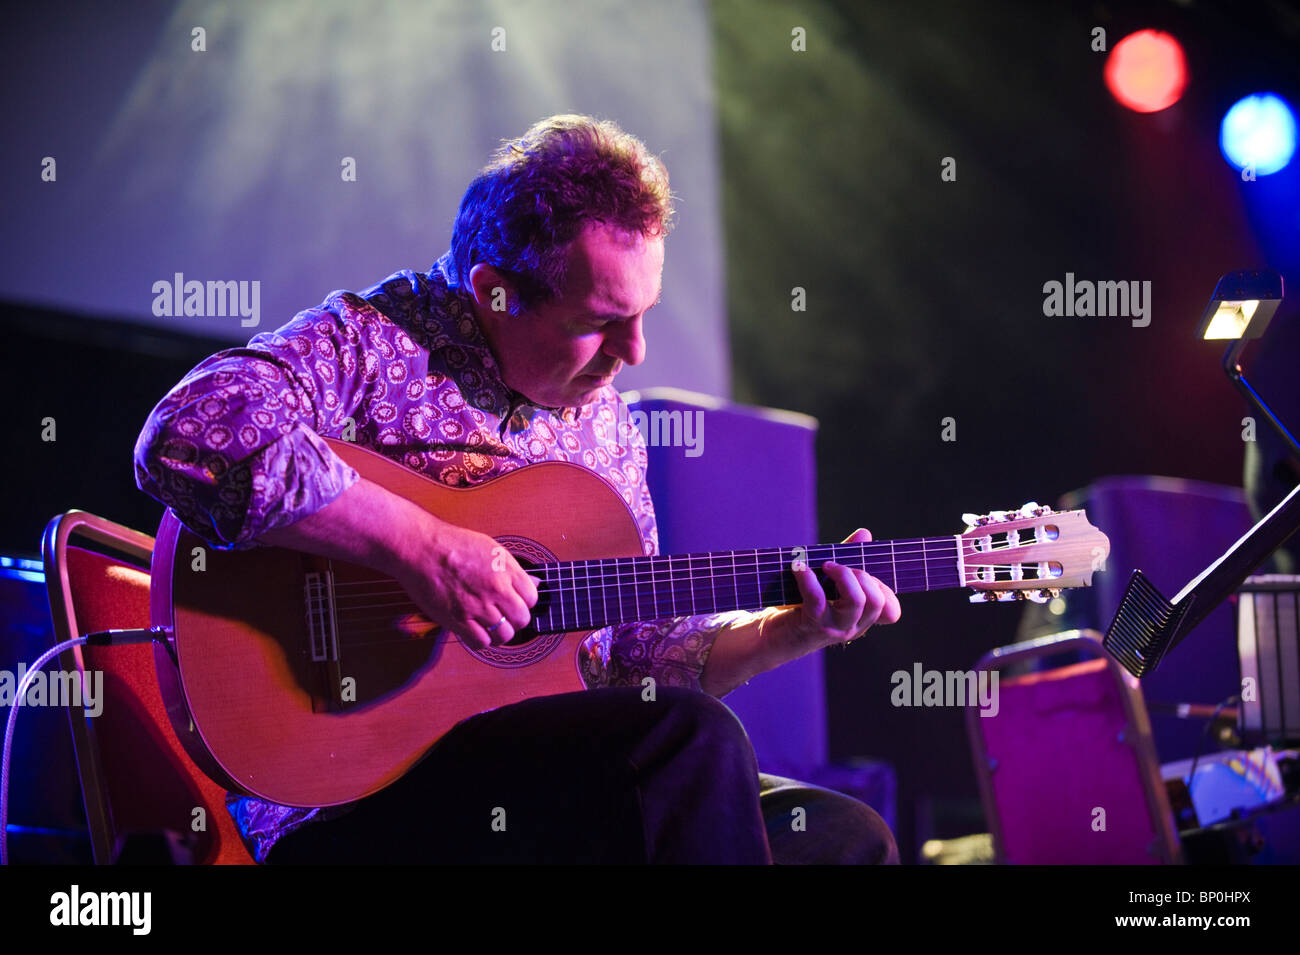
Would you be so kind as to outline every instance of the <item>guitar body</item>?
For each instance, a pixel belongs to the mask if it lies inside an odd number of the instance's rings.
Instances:
[[[537,696],[583,690],[577,651],[590,630],[540,635],[519,644],[473,651],[414,612],[397,583],[370,569],[278,548],[223,551],[208,546],[166,512],[153,556],[152,621],[173,633],[169,646],[155,646],[158,677],[173,725],[191,757],[213,779],[230,790],[293,806],[330,806],[360,799],[398,780],[444,734],[470,715]],[[331,439],[330,446],[361,474],[447,521],[495,537],[524,564],[643,555],[641,536],[629,507],[611,486],[588,469],[562,462],[532,464],[471,489],[450,489],[365,449]]]

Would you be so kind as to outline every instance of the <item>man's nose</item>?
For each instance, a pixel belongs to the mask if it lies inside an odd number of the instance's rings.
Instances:
[[[618,329],[607,334],[604,351],[612,357],[617,358],[627,365],[638,365],[644,360],[646,348],[645,340],[642,334],[641,317],[621,324]]]

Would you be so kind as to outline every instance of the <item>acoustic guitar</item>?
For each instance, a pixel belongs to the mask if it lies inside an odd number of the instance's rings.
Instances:
[[[360,799],[398,780],[438,738],[468,716],[529,698],[584,689],[577,653],[584,638],[596,629],[627,622],[797,604],[801,599],[790,565],[801,560],[816,571],[826,559],[865,569],[898,592],[973,587],[972,600],[1050,599],[1063,588],[1087,586],[1109,553],[1109,543],[1080,510],[1055,513],[1045,506],[966,517],[967,529],[956,535],[863,543],[813,545],[645,557],[637,523],[620,494],[599,475],[572,463],[548,462],[527,466],[470,489],[447,488],[372,451],[331,438],[329,445],[360,474],[446,520],[498,539],[541,584],[529,626],[506,645],[472,649],[422,615],[397,582],[365,567],[277,548],[225,551],[210,548],[167,511],[157,536],[152,565],[151,621],[169,635],[154,646],[158,677],[172,723],[189,754],[212,779],[229,790],[292,806],[330,806]]]

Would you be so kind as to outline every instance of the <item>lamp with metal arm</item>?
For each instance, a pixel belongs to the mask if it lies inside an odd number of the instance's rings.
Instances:
[[[1300,486],[1296,489],[1172,599],[1166,599],[1141,570],[1135,570],[1102,645],[1131,673],[1140,678],[1155,670],[1162,658],[1173,648],[1300,527]],[[1262,337],[1283,298],[1283,278],[1273,269],[1231,272],[1219,279],[1213,297],[1202,317],[1198,334],[1206,340],[1233,340],[1222,361],[1227,375],[1297,455],[1300,451],[1293,436],[1245,379],[1238,361],[1248,341]]]
[[[1221,278],[1201,320],[1197,335],[1206,340],[1230,340],[1223,358],[1224,372],[1252,406],[1262,414],[1287,445],[1291,452],[1300,458],[1300,444],[1245,378],[1239,359],[1251,339],[1261,339],[1283,299],[1284,285],[1282,276],[1273,269],[1231,272]]]

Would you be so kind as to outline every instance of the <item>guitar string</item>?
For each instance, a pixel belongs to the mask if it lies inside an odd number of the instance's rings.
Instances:
[[[791,562],[779,556],[772,560],[773,549],[765,549],[769,552],[753,563],[737,563],[737,558],[704,553],[696,560],[692,554],[617,557],[555,562],[536,565],[526,572],[547,576],[556,572],[562,579],[543,583],[561,585],[567,590],[571,585],[598,580],[604,585],[626,581],[643,582],[643,575],[664,575],[686,579],[710,579],[745,576],[758,572],[788,569]],[[881,554],[873,563],[881,568],[941,560],[954,559],[957,555],[954,541],[948,540],[939,546]],[[335,588],[363,586],[383,582],[392,578],[369,578],[335,583]],[[1028,545],[1022,544],[996,547],[992,550],[972,550],[965,554],[966,560]],[[805,562],[810,564],[821,559],[813,553],[823,548],[846,545],[821,545],[808,549]],[[619,565],[619,561],[645,561],[641,566]],[[729,552],[744,560],[745,551]],[[1023,561],[1018,564],[1036,564],[1042,561]],[[655,582],[661,582],[664,577],[654,577]],[[613,573],[607,572],[611,561]],[[862,562],[868,563],[865,553]],[[994,565],[979,564],[982,568]],[[830,560],[836,556],[832,550]],[[1009,567],[1014,564],[995,565]]]
[[[672,596],[679,601],[692,598],[696,600],[714,599],[719,592],[717,587],[683,586],[684,581],[679,581],[673,586],[667,586],[673,581],[641,579],[633,580],[630,589],[627,584],[601,583],[598,577],[571,584],[567,581],[556,581],[553,586],[543,585],[537,588],[539,597],[566,597],[571,595],[577,599],[599,594],[603,602],[609,599],[611,589],[624,596],[631,590],[634,599],[638,596],[654,599],[657,595]],[[394,581],[392,586],[342,594],[336,593],[334,603],[339,611],[361,609],[368,606],[383,606],[374,604],[358,604],[354,601],[402,595],[407,591]],[[917,582],[953,580],[948,586],[959,586],[954,568],[947,570],[922,571],[902,569],[897,575],[889,575],[896,587]],[[723,583],[722,593],[730,592],[734,597],[739,591],[761,593],[778,585],[781,581],[769,581],[765,584],[736,577],[730,584]],[[726,580],[726,575],[712,578],[701,575],[691,578],[692,582],[709,580]],[[644,588],[649,588],[649,593],[642,593]]]
[[[340,649],[354,649],[400,643],[424,643],[430,637],[445,632],[420,615],[419,620],[419,631],[403,637],[393,637],[392,616],[381,617],[386,626],[365,628],[357,626],[350,620],[346,636],[341,633],[338,642]],[[575,620],[563,630],[547,628],[548,634],[578,631],[590,631],[637,621],[608,621],[604,622]],[[660,619],[674,616],[672,613],[646,619]],[[382,637],[384,639],[363,639],[370,635]]]
[[[436,627],[410,601],[390,605],[392,612],[359,614],[355,611],[363,608],[352,608],[349,613],[336,612],[336,621],[347,628],[346,633],[340,632],[339,648],[352,648],[421,641]],[[693,614],[665,609],[652,608],[651,612],[644,612],[639,605],[628,606],[625,600],[623,609],[631,610],[628,620],[611,620],[603,622],[580,619],[590,614],[584,613],[574,619],[572,627],[566,626],[564,631],[548,629],[548,633],[567,632],[571,630],[592,630],[629,623]],[[418,617],[423,632],[402,637],[393,637],[394,611],[413,610]],[[751,600],[741,601],[756,608],[767,605],[756,592]],[[387,637],[381,640],[354,639],[370,634]],[[367,623],[380,624],[373,627],[365,627]]]
[[[736,575],[726,574],[712,577],[701,574],[693,576],[689,580],[662,578],[657,579],[626,577],[619,582],[610,577],[605,578],[595,577],[570,581],[567,577],[561,581],[545,581],[537,588],[539,595],[552,596],[563,594],[591,592],[655,592],[685,594],[721,593],[733,594],[737,591],[753,590],[760,592],[784,585],[782,578],[769,578],[766,582],[759,580],[751,573]],[[901,582],[930,580],[959,579],[956,568],[917,568],[899,568],[897,580]],[[340,595],[337,591],[340,585],[336,584],[336,602],[361,600],[374,596],[387,596],[407,592],[396,580],[387,579],[379,582],[382,586]],[[706,581],[723,582],[723,587],[709,590],[701,586],[683,586],[687,583],[701,583]],[[980,565],[981,569],[987,568],[1009,572],[1014,565]]]
[[[691,566],[645,565],[638,567],[603,565],[609,569],[602,572],[601,561],[636,560],[640,558],[603,558],[590,561],[560,562],[535,566],[525,572],[544,576],[543,585],[560,585],[567,590],[572,586],[598,582],[601,586],[620,585],[626,582],[639,583],[660,582],[738,578],[749,578],[755,574],[789,570],[790,563],[765,561],[742,566],[714,564],[707,568],[692,562]],[[903,570],[910,569],[908,565],[930,565],[934,558],[904,559],[870,562],[867,567],[855,568],[867,570],[876,567],[888,569],[896,566]],[[393,578],[370,578],[361,580],[336,582],[335,589],[389,582]],[[944,568],[934,568],[939,573]],[[556,574],[558,579],[549,579]]]
[[[709,594],[717,595],[717,581],[723,581],[724,592],[729,585],[734,594],[742,587],[748,590],[757,584],[760,592],[780,583],[785,591],[785,578],[769,578],[766,582],[749,579],[756,572],[751,567],[739,572],[716,574],[693,573],[684,577],[667,576],[653,577],[631,573],[581,575],[577,574],[550,579],[549,573],[542,572],[546,578],[537,589],[540,598],[600,592],[607,599],[609,590],[626,591],[629,582],[635,591],[647,586],[651,588],[652,600],[664,585],[664,594],[679,597],[694,595],[698,599],[705,597],[705,589],[696,582],[710,581]],[[353,601],[404,594],[405,590],[391,578],[369,581],[343,581],[335,584],[335,606],[350,609],[359,608]],[[896,583],[932,579],[937,582],[956,575],[956,567],[929,568],[928,564],[920,569],[907,566],[908,561],[899,561],[887,568],[898,572],[889,575]],[[993,570],[994,580],[976,576],[975,583],[1031,583],[1040,580],[1047,584],[1059,578],[1053,577],[1012,577],[1012,570],[1020,564],[975,564],[981,573]],[[339,592],[345,587],[367,586],[365,591]],[[1004,580],[997,580],[999,572],[1008,575]],[[947,586],[961,586],[957,583]]]
[[[668,586],[671,592],[684,594],[703,593],[704,587],[696,582],[709,581],[714,592],[718,581],[723,581],[723,587],[754,586],[750,578],[765,570],[770,574],[774,566],[785,568],[787,564],[773,565],[739,568],[721,573],[703,573],[701,568],[657,568],[641,571],[618,568],[616,573],[588,573],[589,568],[574,567],[574,573],[545,569],[556,565],[545,565],[531,570],[544,578],[538,589],[539,597],[581,593],[586,591],[624,590],[629,583],[635,588],[648,586],[655,590],[662,585]],[[406,592],[392,578],[379,578],[359,581],[338,581],[334,585],[336,603],[346,601]],[[859,569],[875,572],[876,576],[902,580],[906,574],[917,574],[917,568],[907,565],[922,563],[921,578],[956,573],[956,567],[931,568],[928,561],[899,560]],[[1011,577],[1012,570],[1024,564],[979,564],[970,565],[982,572],[990,570],[1008,573],[1007,582],[1059,579],[1054,577]],[[785,577],[770,578],[759,585],[761,589],[784,583]],[[369,588],[360,592],[343,588]],[[977,577],[977,582],[992,582]]]
[[[531,570],[540,573],[551,573],[550,568],[557,568],[561,574],[566,567],[583,570],[584,578],[609,577],[609,573],[591,574],[593,563],[599,568],[614,561],[614,577],[648,573],[685,574],[689,576],[706,576],[694,574],[695,564],[709,563],[709,570],[719,569],[719,562],[730,566],[735,574],[749,574],[759,570],[789,569],[790,562],[780,553],[791,548],[759,548],[760,558],[754,563],[737,564],[737,560],[750,559],[754,551],[701,553],[698,558],[694,554],[640,555],[551,562],[538,565]],[[913,562],[956,558],[956,541],[946,539],[916,540],[929,545],[918,549],[881,551],[878,555],[860,554],[864,563],[870,556],[882,558],[877,562],[882,566],[908,562],[900,558],[911,558]],[[819,559],[825,551],[830,550],[828,560],[837,557],[833,548],[851,545],[816,545],[806,550],[807,564]],[[967,551],[968,556],[991,554],[1016,547],[1007,545],[988,550]],[[383,578],[344,582],[336,586],[355,586],[379,581]],[[618,565],[619,561],[645,561],[641,567]],[[688,562],[686,567],[664,565],[671,561]]]
[[[347,608],[346,612],[336,612],[336,620],[348,625],[348,636],[363,636],[370,633],[391,636],[394,619],[393,612],[400,610],[415,611],[427,632],[435,626],[422,615],[411,601],[407,599],[396,603],[372,606],[377,609],[387,609],[388,612],[361,614],[356,612],[368,608],[358,607]],[[572,629],[593,629],[646,619],[659,619],[686,614],[684,610],[653,607],[650,612],[644,611],[638,602],[634,600],[628,620],[609,620],[602,622],[588,619],[584,622],[583,617],[590,617],[590,609],[584,614],[578,606]],[[353,641],[340,638],[340,646],[370,646],[385,643],[404,643],[422,639],[423,633],[380,641],[367,640]],[[744,603],[759,607],[768,604],[759,592],[745,593]],[[358,625],[372,621],[383,625],[369,630]],[[944,582],[943,587],[961,586],[954,580]],[[915,577],[902,584],[921,583],[923,578]],[[629,609],[625,599],[617,609],[621,611]],[[554,613],[550,613],[551,623],[555,623]],[[697,611],[701,613],[718,611]]]
[[[567,587],[573,581],[582,582],[598,580],[616,583],[623,581],[640,581],[643,575],[665,575],[682,579],[702,579],[737,576],[748,576],[757,572],[786,571],[792,561],[764,556],[753,563],[737,563],[735,559],[724,557],[700,557],[697,561],[688,555],[655,555],[601,558],[547,563],[534,566],[528,572],[547,576],[553,573],[561,575],[562,580],[548,580],[543,583],[562,583]],[[882,567],[903,566],[955,559],[957,550],[949,541],[950,550],[901,551],[892,556],[880,555],[880,559],[863,562]],[[392,578],[369,578],[360,580],[338,582],[334,587],[359,586],[383,582]],[[819,559],[810,551],[805,562],[811,564]],[[979,550],[966,555],[970,557],[996,552]],[[621,561],[645,561],[640,565],[618,564]]]
[[[407,594],[401,587],[395,587],[382,591],[373,591],[362,594],[352,594],[335,600],[336,612],[348,612],[377,607],[393,607],[405,605],[409,600],[386,603],[357,604],[340,602],[377,597],[394,597]],[[694,596],[698,599],[716,596],[711,592],[707,595],[702,591],[677,588],[647,593],[636,592],[629,597],[625,590],[616,599],[637,604],[639,598],[653,602],[662,602],[662,598],[672,596],[675,602]],[[955,571],[928,575],[911,571],[898,575],[900,588],[911,584],[924,583],[929,580],[948,588],[958,586]],[[759,597],[772,586],[756,588],[753,583],[743,584],[730,590],[733,599],[741,594]],[[539,595],[557,593],[571,594],[587,590],[594,592],[609,590],[591,585],[577,588],[565,588],[559,591],[545,591],[539,587]],[[954,583],[947,583],[950,578]]]
[[[763,549],[777,558],[774,562],[767,556],[751,565],[737,566],[735,557],[744,557],[744,551],[733,551],[734,557],[709,554],[700,557],[698,562],[703,564],[707,559],[710,571],[721,569],[715,566],[719,561],[731,564],[730,572],[702,574],[696,572],[694,555],[656,555],[645,559],[648,565],[640,568],[617,565],[619,560],[636,561],[641,557],[607,558],[567,562],[570,572],[568,581],[564,579],[564,568],[554,563],[531,569],[546,579],[538,589],[539,597],[561,595],[571,594],[573,598],[574,622],[581,629],[593,628],[597,621],[580,622],[584,615],[579,600],[582,590],[588,590],[587,618],[594,612],[593,590],[601,590],[602,617],[608,613],[607,589],[621,587],[624,580],[631,580],[636,588],[648,584],[652,587],[650,614],[642,611],[639,589],[634,593],[632,603],[633,616],[652,619],[686,612],[677,608],[678,601],[690,595],[694,613],[697,599],[706,596],[693,588],[685,590],[677,584],[708,579],[711,583],[710,599],[716,600],[716,581],[732,578],[733,598],[738,599],[741,585],[745,589],[746,604],[762,605],[768,603],[762,596],[762,586],[755,591],[747,580],[750,574],[779,567],[783,572],[790,564],[782,559],[785,548]],[[879,567],[893,569],[894,588],[911,590],[910,584],[923,583],[922,589],[928,589],[932,581],[946,587],[961,586],[953,568],[938,567],[932,577],[929,571],[929,554],[937,550],[949,558],[956,558],[957,540],[945,538],[910,539],[908,543],[921,543],[921,548],[904,550],[900,561],[899,542],[856,542],[814,546],[805,554],[809,563],[818,560],[819,553],[837,557],[836,550],[856,543],[864,562],[870,564],[866,550],[871,547],[877,553]],[[391,634],[392,610],[417,609],[401,587],[390,587],[383,591],[336,595],[335,612],[336,620],[345,617],[351,634],[361,637],[367,633]],[[400,594],[405,598],[389,603],[338,606],[339,602],[377,596],[396,596]],[[420,639],[420,634],[383,641],[341,641],[347,646],[372,645],[383,642],[409,642]],[[996,581],[997,571],[1011,572],[1012,564],[997,565],[978,565],[984,569],[993,568],[995,579],[984,583],[1013,583],[1012,579]],[[673,584],[672,589],[661,596],[670,598],[673,607],[660,610],[661,597],[656,584]],[[390,625],[370,632],[355,626],[368,620],[385,621]],[[347,581],[334,586],[364,586],[380,581]],[[616,609],[621,616],[627,602],[624,594],[618,594]],[[682,573],[681,560],[687,560],[686,577],[673,580],[673,575]],[[604,572],[610,559],[615,562],[614,575]],[[920,576],[908,564],[925,563]],[[358,614],[365,610],[381,610],[380,614]],[[549,618],[555,616],[555,605],[547,609]],[[1017,546],[1009,543],[993,550],[1008,549]],[[993,551],[970,551],[972,557]],[[1051,578],[1027,578],[1028,583],[1039,579],[1050,582]],[[889,561],[883,560],[886,547],[890,550]],[[559,579],[549,580],[553,567]],[[421,619],[433,630],[433,624],[421,615]],[[668,574],[666,578],[656,578],[655,574]],[[907,558],[920,553],[920,560]],[[593,562],[598,573],[591,573]]]

